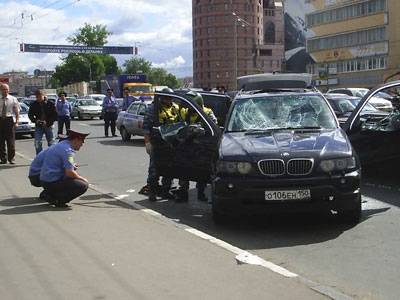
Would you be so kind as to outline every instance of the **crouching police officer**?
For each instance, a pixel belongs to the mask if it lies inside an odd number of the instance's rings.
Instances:
[[[29,169],[29,173],[28,177],[32,186],[38,187],[42,187],[42,185],[40,179],[40,174],[44,160],[48,150],[51,148],[49,147],[40,152],[33,160],[31,164]],[[43,200],[46,200],[46,192],[43,190],[40,194],[39,198]],[[59,137],[59,142],[63,141],[68,137],[65,135],[60,134]]]
[[[88,181],[76,172],[77,167],[74,161],[75,151],[78,151],[82,147],[85,137],[90,133],[84,133],[76,131],[70,129],[68,133],[67,139],[49,148],[45,156],[40,175],[40,180],[46,194],[46,199],[49,203],[59,207],[65,207],[67,203],[85,193],[88,188]]]
[[[146,151],[150,157],[147,182],[149,187],[148,192],[149,201],[156,201],[158,182],[159,177],[154,162],[154,155],[152,149],[152,133],[151,131],[154,125],[154,121],[153,117],[154,107],[152,103],[148,107],[145,113],[144,120],[142,126],[142,131],[144,136]],[[172,97],[160,96],[158,109],[159,117],[159,125],[170,124],[174,123],[180,120],[179,117],[179,106],[172,102]],[[170,192],[173,177],[164,176],[162,179],[161,196],[164,199],[174,199],[175,195]],[[168,92],[173,92],[171,88],[166,88],[161,91]]]
[[[190,106],[189,108],[181,108],[180,113],[182,120],[186,122],[189,125],[203,122],[201,118],[194,109]],[[211,109],[204,106],[204,101],[202,95],[194,91],[191,91],[185,94],[190,97],[193,101],[197,103],[210,118],[211,120],[217,124],[217,119]],[[183,202],[188,201],[188,197],[189,181],[185,180],[179,180],[180,190],[179,188],[177,202]],[[206,197],[204,192],[207,185],[207,182],[197,182],[196,185],[197,190],[198,200],[203,201],[208,201],[207,197]]]

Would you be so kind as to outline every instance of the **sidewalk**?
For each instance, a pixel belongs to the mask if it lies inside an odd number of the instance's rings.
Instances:
[[[0,242],[2,246],[0,282],[0,293],[3,299],[91,299],[256,299],[302,299],[313,300],[330,298],[313,290],[300,278],[285,277],[261,266],[238,264],[233,253],[193,234],[173,222],[154,213],[136,209],[90,188],[87,192],[78,199],[73,200],[68,208],[55,208],[37,198],[41,190],[30,185],[27,177],[30,161],[19,157],[16,165],[0,165]],[[339,295],[336,299],[350,299]]]

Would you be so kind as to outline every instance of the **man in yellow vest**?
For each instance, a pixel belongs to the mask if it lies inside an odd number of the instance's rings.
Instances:
[[[187,108],[181,108],[180,113],[182,120],[186,122],[188,125],[202,122],[202,119],[192,107]],[[217,119],[211,109],[204,106],[204,101],[202,95],[194,91],[191,91],[186,94],[188,96],[202,108],[206,115],[208,115],[212,121],[214,121],[217,125]],[[179,180],[180,189],[178,197],[176,202],[183,202],[188,201],[188,197],[189,181],[185,180]],[[204,191],[207,185],[207,182],[197,182],[196,185],[198,197],[198,200],[203,201],[209,201],[205,195]]]

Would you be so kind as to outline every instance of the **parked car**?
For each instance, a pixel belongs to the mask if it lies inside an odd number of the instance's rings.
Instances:
[[[260,74],[240,77],[237,80],[242,91],[237,94],[231,105],[223,131],[190,99],[184,95],[155,92],[155,107],[158,107],[158,99],[160,95],[172,97],[179,106],[190,106],[202,117],[202,131],[189,130],[189,126],[179,129],[176,124],[172,126],[166,125],[158,127],[157,120],[153,129],[154,137],[153,150],[158,174],[194,181],[203,181],[210,182],[212,186],[212,212],[215,222],[222,222],[233,215],[248,215],[271,212],[298,212],[335,211],[346,220],[357,223],[361,214],[360,173],[360,162],[346,134],[341,128],[328,102],[319,91],[307,89],[311,80],[311,74]],[[177,132],[175,142],[171,136],[173,132]]]
[[[23,103],[29,107],[35,100],[36,102],[36,98],[23,98],[18,101],[21,103]]]
[[[385,98],[385,93],[379,92],[381,93],[378,93],[373,97],[369,100],[369,103],[379,110],[384,111],[390,112],[393,111],[393,105],[391,101]],[[329,94],[331,93],[335,93],[346,94],[350,96],[354,96],[362,98],[362,97],[368,93],[369,89],[363,88],[337,88],[333,89],[329,89],[327,93]]]
[[[349,96],[345,94],[335,94],[332,93],[324,95],[328,101],[335,113],[340,123],[340,124],[344,124],[355,108],[361,100],[359,97]],[[361,114],[363,118],[376,118],[376,120],[380,120],[389,115],[388,112],[381,111],[376,109],[372,104],[368,103],[362,108]]]
[[[84,118],[88,118],[92,119],[96,117],[100,119],[102,118],[102,107],[93,99],[77,99],[70,105],[72,106],[71,119],[73,119],[77,117],[81,120]]]
[[[35,125],[29,118],[28,116],[29,108],[26,104],[22,103],[18,103],[20,104],[19,118],[18,127],[15,133],[18,137],[18,135],[23,135],[28,134],[34,137]]]
[[[107,95],[101,94],[89,94],[84,96],[80,99],[92,99],[96,100],[96,102],[100,105],[102,105],[103,101],[106,96]]]
[[[122,140],[126,141],[130,140],[132,135],[142,135],[142,126],[145,112],[148,106],[152,101],[135,101],[130,105],[126,111],[119,111],[118,118],[116,124],[117,128],[121,134]]]

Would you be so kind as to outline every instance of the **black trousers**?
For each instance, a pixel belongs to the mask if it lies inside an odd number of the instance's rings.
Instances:
[[[104,119],[105,125],[104,130],[105,128],[105,135],[108,136],[109,128],[111,123],[111,131],[112,135],[115,135],[116,129],[116,125],[117,113],[115,112],[105,112],[104,115]]]
[[[41,183],[47,195],[54,200],[57,199],[59,204],[63,204],[67,203],[83,194],[87,191],[88,187],[87,183],[79,179],[74,179],[66,177],[66,178],[61,179],[53,182],[49,182],[41,181]]]
[[[7,158],[9,162],[13,160],[15,156],[15,135],[14,122],[12,117],[7,117],[3,120],[0,116],[0,157],[1,161],[7,161]],[[6,143],[7,145],[7,152],[6,149]]]
[[[63,134],[63,127],[65,123],[66,130],[66,134],[68,134],[68,130],[70,129],[70,117],[68,116],[58,116],[58,135]]]

